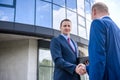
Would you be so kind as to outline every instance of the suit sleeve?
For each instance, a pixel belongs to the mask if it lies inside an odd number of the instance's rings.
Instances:
[[[90,62],[89,67],[89,74],[90,80],[103,80],[104,73],[105,69],[106,59],[105,45],[106,41],[106,29],[102,21],[98,19],[96,20],[94,20],[91,25],[90,35],[89,46],[89,58]]]
[[[75,70],[76,66],[75,64],[72,64],[68,62],[63,59],[62,54],[60,43],[58,42],[57,38],[53,38],[51,42],[50,47],[52,58],[55,64],[55,67],[58,67],[65,70],[70,73],[73,74]]]

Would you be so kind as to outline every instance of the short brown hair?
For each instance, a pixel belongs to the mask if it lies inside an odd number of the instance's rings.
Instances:
[[[72,22],[71,21],[70,19],[63,19],[60,24],[60,28],[61,27],[63,22],[66,21]]]
[[[99,2],[95,3],[92,7],[92,11],[95,7],[98,11],[102,12],[104,12],[108,13],[109,12],[108,9],[107,5],[101,2]]]

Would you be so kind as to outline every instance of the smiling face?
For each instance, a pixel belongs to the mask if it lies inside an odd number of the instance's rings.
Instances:
[[[60,29],[62,34],[69,35],[70,35],[71,27],[71,22],[69,21],[63,21],[61,24]]]

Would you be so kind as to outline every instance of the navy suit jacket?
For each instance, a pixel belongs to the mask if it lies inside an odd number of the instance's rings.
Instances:
[[[77,64],[78,64],[78,58],[77,60],[78,52],[78,51],[76,43],[72,40],[73,43],[75,47],[75,52],[72,50],[67,41],[62,35],[58,35],[60,36],[53,38],[51,42],[50,47],[52,58],[55,64],[54,75],[54,80],[80,80],[80,76],[75,73],[75,69]]]
[[[120,80],[120,30],[116,24],[114,23],[110,17],[107,16],[100,19],[97,19],[93,20],[92,24],[91,25],[90,35],[89,46],[89,58],[90,62],[89,69],[89,74],[90,80]]]

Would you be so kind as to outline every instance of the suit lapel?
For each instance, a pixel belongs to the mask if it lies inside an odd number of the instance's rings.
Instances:
[[[75,48],[75,51],[73,51],[72,47],[68,44],[67,40],[61,35],[58,36],[63,40],[61,41],[65,41],[65,44],[63,45],[67,45],[70,50],[75,54],[77,54],[75,42],[72,40],[71,40]]]
[[[72,42],[75,48],[75,51],[74,51],[76,54],[77,48],[74,41],[71,39]]]

